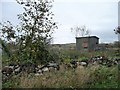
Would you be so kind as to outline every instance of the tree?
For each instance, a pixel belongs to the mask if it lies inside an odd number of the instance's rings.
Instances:
[[[1,25],[2,37],[1,39],[6,41],[9,42],[14,42],[17,47],[17,48],[13,54],[12,59],[20,63],[25,62],[37,63],[38,62],[44,63],[48,61],[49,60],[47,56],[49,56],[49,51],[47,50],[47,46],[50,44],[47,42],[46,42],[48,38],[50,38],[55,28],[57,28],[57,26],[55,22],[53,20],[53,16],[54,14],[50,11],[52,7],[52,2],[54,1],[42,0],[24,0],[24,3],[23,0],[16,0],[18,4],[22,5],[23,9],[24,7],[24,11],[23,13],[18,15],[18,19],[22,20],[21,21],[20,24],[19,24],[15,27],[8,21],[2,24]]]
[[[79,26],[71,28],[71,31],[74,32],[76,37],[82,36],[82,37],[86,35],[90,35],[90,30],[86,28],[85,24],[84,26],[79,27],[81,26]]]
[[[115,34],[119,35],[118,36],[118,40],[120,43],[120,26],[118,26],[115,30],[114,28]]]

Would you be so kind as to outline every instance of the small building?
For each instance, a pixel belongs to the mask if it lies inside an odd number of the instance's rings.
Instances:
[[[99,43],[99,38],[95,36],[89,36],[87,37],[76,37],[76,49],[80,51],[95,51],[96,48]]]

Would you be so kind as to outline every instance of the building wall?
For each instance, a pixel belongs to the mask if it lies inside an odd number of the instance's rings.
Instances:
[[[94,49],[98,46],[96,45],[100,43],[97,41],[100,41],[96,38],[90,38],[89,43],[89,51],[91,51],[96,50]]]
[[[83,40],[81,39],[76,39],[76,49],[78,50],[82,50],[82,44],[81,44]]]

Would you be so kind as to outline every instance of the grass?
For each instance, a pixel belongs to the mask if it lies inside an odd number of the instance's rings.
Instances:
[[[118,67],[116,66],[112,67],[108,67],[102,66],[100,67],[94,71],[93,76],[94,82],[92,86],[91,84],[91,87],[98,88],[118,88]]]
[[[32,74],[23,74],[20,76],[14,76],[7,82],[3,84],[3,88],[118,88],[118,66],[106,67],[107,66],[97,65],[89,66],[85,68],[84,68],[80,66],[76,68],[78,69],[65,69],[64,65],[61,65],[60,67],[60,71],[50,72],[46,72],[44,75],[40,76],[35,76]],[[80,52],[68,51],[70,53],[65,52],[64,61],[64,63],[69,63],[71,59],[70,58],[71,54],[72,56],[72,57],[78,56],[78,60],[85,60],[90,57],[100,55],[104,55],[110,58],[114,58],[115,56],[115,55],[114,51],[107,51],[101,52],[103,51],[97,52],[89,52],[91,53],[86,52],[82,53]],[[75,52],[75,56],[74,55]],[[5,60],[5,57],[4,58]]]
[[[66,69],[61,69],[60,71],[50,72],[46,72],[44,75],[40,76],[35,76],[32,74],[24,74],[19,77],[20,76],[15,76],[8,82],[3,85],[3,87],[22,88],[113,88],[117,88],[118,85],[117,80],[117,67],[110,67],[110,68],[97,65],[96,66],[92,66],[85,68],[84,68],[81,66],[79,66],[76,70],[72,69],[64,70]]]

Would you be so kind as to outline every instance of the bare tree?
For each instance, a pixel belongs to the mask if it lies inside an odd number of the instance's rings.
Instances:
[[[75,34],[76,37],[83,36],[81,37],[86,36],[90,36],[90,30],[84,25],[82,26],[72,27],[71,30],[71,32],[75,33]]]

